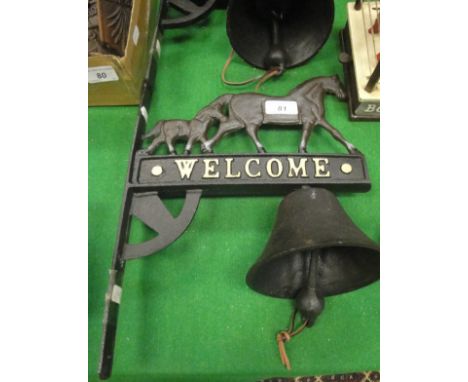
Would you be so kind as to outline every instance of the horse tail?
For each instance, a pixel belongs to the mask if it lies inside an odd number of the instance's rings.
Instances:
[[[160,135],[162,127],[163,127],[164,121],[161,121],[157,123],[152,130],[143,136],[143,139],[146,139]]]

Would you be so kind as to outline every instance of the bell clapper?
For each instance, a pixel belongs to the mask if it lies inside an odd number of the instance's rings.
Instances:
[[[276,340],[283,365],[289,369],[291,366],[286,353],[286,342],[314,324],[325,307],[325,297],[336,295],[358,289],[379,279],[380,266],[378,245],[368,238],[352,221],[340,204],[334,193],[325,187],[304,185],[285,197],[280,205],[272,232],[260,259],[252,266],[247,275],[246,281],[253,290],[269,296],[294,300],[294,311],[288,327],[276,333]],[[348,162],[340,162],[338,167]]]
[[[265,65],[269,68],[277,68],[281,74],[284,71],[285,63],[287,59],[285,50],[281,45],[280,33],[279,22],[283,19],[283,15],[281,12],[273,11],[271,13],[272,28],[271,26],[271,45],[270,50],[265,58]]]
[[[288,370],[292,368],[285,349],[285,342],[287,342],[294,336],[302,332],[305,328],[313,325],[317,317],[322,311],[324,307],[324,299],[317,294],[318,265],[320,260],[321,249],[312,251],[308,251],[304,255],[306,263],[307,275],[306,284],[299,292],[295,301],[295,308],[293,312],[288,330],[282,331],[278,333],[276,338],[282,363]],[[297,312],[301,312],[302,324],[294,331]]]
[[[318,272],[321,250],[322,249],[314,249],[316,250],[305,252],[305,258],[307,263],[308,272],[306,284],[298,293],[295,299],[295,307],[301,314],[303,320],[308,322],[307,326],[309,327],[313,325],[316,319],[324,309],[324,299],[317,291],[319,270]]]

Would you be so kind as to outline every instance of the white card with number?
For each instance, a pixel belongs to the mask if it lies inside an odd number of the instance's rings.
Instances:
[[[112,66],[100,66],[88,68],[88,83],[97,83],[115,81],[119,81],[119,78]]]
[[[297,101],[271,100],[265,101],[265,113],[272,115],[298,115],[298,110]]]

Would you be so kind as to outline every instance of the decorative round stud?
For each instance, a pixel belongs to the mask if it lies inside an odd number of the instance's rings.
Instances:
[[[163,168],[159,165],[157,165],[153,167],[151,171],[152,175],[156,176],[160,176],[163,172]]]
[[[347,163],[343,163],[341,166],[341,171],[345,174],[349,174],[351,173],[353,169],[351,164]]]

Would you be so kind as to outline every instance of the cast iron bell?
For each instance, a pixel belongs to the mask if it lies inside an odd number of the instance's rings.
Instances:
[[[341,206],[333,193],[323,188],[312,188],[306,187],[293,192],[285,197],[280,206],[275,225],[270,238],[262,255],[258,261],[247,274],[247,283],[252,289],[263,294],[276,297],[295,299],[295,307],[301,314],[304,322],[310,327],[323,309],[324,297],[343,293],[357,289],[378,280],[380,261],[378,245],[368,238],[351,220]]]
[[[331,31],[334,17],[334,5],[333,0],[230,0],[227,11],[227,32],[232,46],[239,56],[255,67],[266,69],[278,68],[282,69],[300,65],[315,55],[327,40]]]

